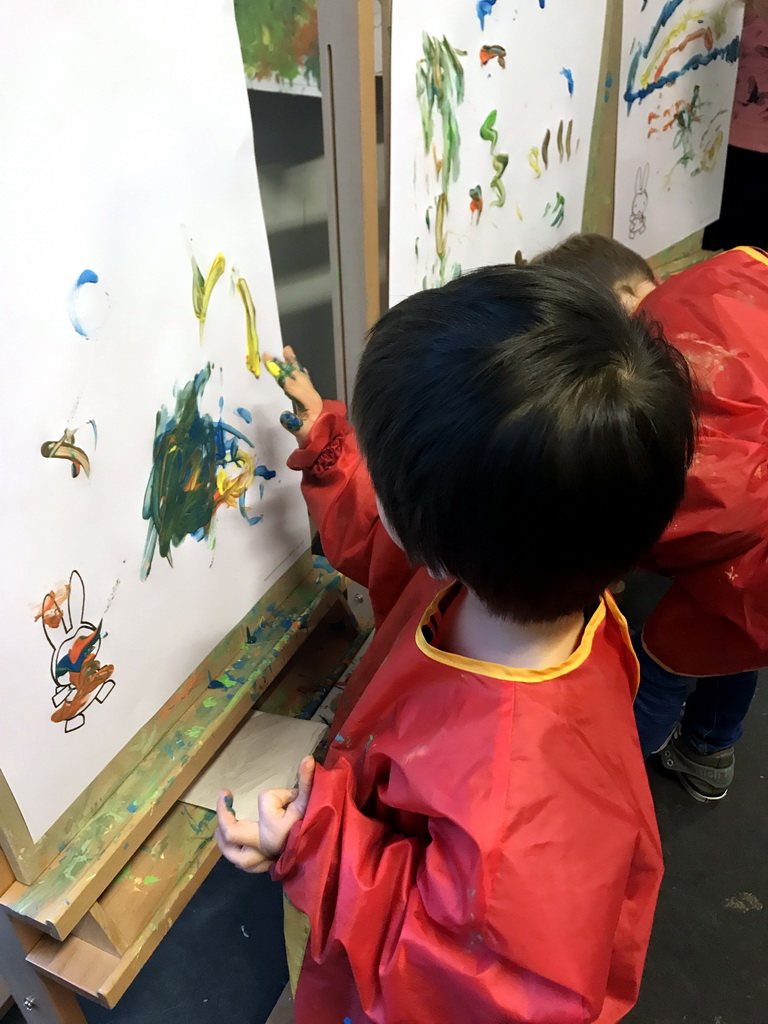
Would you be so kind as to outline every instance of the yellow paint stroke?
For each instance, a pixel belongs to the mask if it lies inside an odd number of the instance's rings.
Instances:
[[[529,164],[533,170],[536,178],[540,178],[542,173],[539,158],[539,151],[537,147],[532,147],[529,152],[528,159]]]
[[[87,454],[75,444],[75,432],[66,427],[61,438],[56,441],[45,442],[41,447],[41,454],[46,458],[57,458],[67,460],[72,463],[72,476],[78,476],[81,467],[87,477],[90,473],[90,463]]]
[[[215,508],[224,505],[231,508],[237,508],[240,497],[245,494],[255,479],[254,461],[250,455],[239,450],[236,458],[232,462],[241,471],[234,476],[230,477],[225,468],[221,467],[217,470],[216,481],[216,492],[214,496],[214,502]]]
[[[690,23],[701,21],[707,17],[707,11],[701,10],[690,11],[682,15],[681,19],[667,34],[661,41],[646,67],[646,69],[640,77],[642,87],[646,88],[650,82],[651,76],[658,62],[670,48],[672,41],[684,33]],[[713,33],[716,28],[713,24]]]
[[[256,313],[249,287],[245,279],[241,277],[236,280],[236,288],[242,299],[245,311],[246,323],[246,338],[247,344],[246,367],[256,378],[260,378],[261,365],[259,347],[259,341],[256,324]]]
[[[441,193],[436,200],[435,235],[435,244],[436,252],[440,260],[445,260],[447,253],[445,226],[445,216],[448,210],[448,197],[445,193]]]
[[[523,214],[518,204],[516,204],[515,209],[517,216],[520,221],[523,221]]]
[[[213,261],[205,278],[204,278],[195,258],[191,253],[191,259],[193,271],[193,307],[195,315],[199,322],[199,336],[202,343],[205,323],[208,308],[214,287],[224,272],[226,265],[226,260],[222,253],[218,253]]]

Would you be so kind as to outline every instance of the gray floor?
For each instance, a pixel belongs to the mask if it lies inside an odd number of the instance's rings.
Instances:
[[[632,1024],[768,1024],[768,684],[763,677],[738,754],[737,778],[727,798],[720,805],[702,806],[691,800],[675,780],[651,766],[650,774],[665,851],[667,868],[640,1003],[627,1019]],[[217,866],[115,1011],[83,1005],[90,1024],[264,1024],[288,977],[282,949],[281,894],[266,876],[246,876],[222,862]],[[642,580],[631,584],[624,607],[631,621],[637,623],[655,596],[654,584]],[[4,1024],[21,1024],[23,1018],[14,1010]]]

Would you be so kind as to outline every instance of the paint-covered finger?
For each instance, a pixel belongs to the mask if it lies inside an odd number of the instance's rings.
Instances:
[[[303,421],[295,412],[285,411],[280,415],[280,423],[285,429],[294,434],[298,433],[301,429],[303,425]]]

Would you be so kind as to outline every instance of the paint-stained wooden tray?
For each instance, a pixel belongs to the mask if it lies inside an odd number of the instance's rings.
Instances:
[[[220,856],[213,838],[216,821],[214,813],[180,801],[135,853],[63,943],[48,935],[42,936],[26,959],[48,978],[107,1007],[114,1007]],[[337,679],[364,638],[343,605],[327,611],[324,620],[266,692],[255,702],[249,697],[247,703],[264,711],[307,717]],[[221,682],[229,682],[230,675],[225,672]],[[240,666],[234,673],[243,674],[244,666]],[[236,704],[236,696],[226,703]]]

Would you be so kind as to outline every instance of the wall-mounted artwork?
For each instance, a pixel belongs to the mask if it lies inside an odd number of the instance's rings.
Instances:
[[[316,96],[320,96],[320,74],[316,0],[235,0],[235,10],[245,72],[249,88]]]
[[[390,299],[394,302],[421,288],[439,285],[467,270],[487,263],[523,261],[581,228],[591,133],[598,85],[606,0],[499,0],[455,2],[394,0],[392,19],[392,94],[390,248]]]
[[[259,365],[260,350],[281,351],[280,331],[253,151],[252,131],[233,8],[220,0],[79,0],[75,5],[44,0],[16,6],[0,42],[0,201],[4,387],[0,421],[17,467],[2,476],[5,557],[2,605],[6,675],[0,719],[0,770],[36,843],[121,750],[131,743],[217,643],[309,546],[307,518],[296,477],[284,465],[295,442],[278,424],[286,399]]]
[[[648,258],[715,220],[719,214],[732,105],[735,86],[743,5],[715,0],[624,0],[620,99],[617,144],[614,221],[614,236]]]

